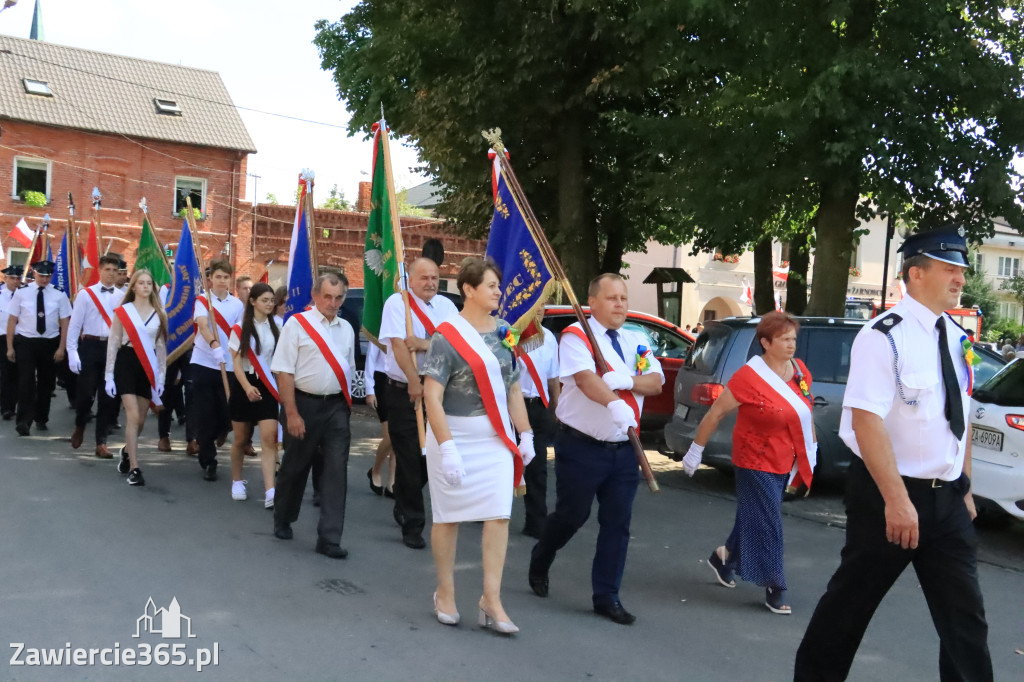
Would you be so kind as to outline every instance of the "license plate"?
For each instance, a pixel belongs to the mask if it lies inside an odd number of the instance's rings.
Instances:
[[[674,411],[675,416],[684,421],[687,417],[690,409],[689,406],[677,404]]]
[[[973,446],[979,447],[995,451],[1001,451],[1003,443],[1003,435],[1001,432],[979,427],[975,425],[972,431],[972,442]]]

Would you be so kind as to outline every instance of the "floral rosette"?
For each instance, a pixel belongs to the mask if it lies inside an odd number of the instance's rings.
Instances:
[[[651,361],[652,351],[643,345],[637,347],[635,366],[636,375],[641,375],[651,367]]]

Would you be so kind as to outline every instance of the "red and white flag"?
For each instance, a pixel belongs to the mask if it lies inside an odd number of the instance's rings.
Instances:
[[[29,227],[24,218],[21,218],[12,231],[10,235],[26,248],[31,246],[34,234],[34,231]]]
[[[99,259],[98,232],[95,222],[91,221],[88,235],[85,246],[85,250],[81,265],[83,271],[87,270],[91,271],[86,276],[86,281],[85,286],[91,286],[99,282],[100,278],[98,263]]]
[[[742,282],[742,289],[739,301],[745,305],[752,305],[752,293],[751,286],[748,280],[744,278]]]
[[[259,282],[269,284],[269,270],[274,261],[273,260],[267,263],[265,271],[261,277],[260,276]]]

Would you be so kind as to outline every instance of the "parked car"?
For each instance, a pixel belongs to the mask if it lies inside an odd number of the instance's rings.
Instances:
[[[972,397],[970,417],[972,425],[972,484],[974,495],[1000,508],[1007,513],[1024,520],[1024,360],[1016,359],[993,377],[976,388]]]
[[[688,362],[678,374],[674,391],[675,409],[671,420],[665,428],[665,440],[671,455],[678,460],[684,455],[696,434],[697,426],[735,372],[760,350],[754,342],[755,330],[760,318],[729,318],[716,322],[710,322],[695,343]],[[843,478],[854,454],[838,436],[843,397],[849,372],[850,352],[854,338],[866,321],[862,319],[824,318],[801,317],[796,354],[807,366],[813,376],[812,393],[814,397],[813,416],[819,444],[816,474],[822,478]],[[731,470],[731,436],[735,421],[735,414],[727,417],[708,443],[704,452],[704,463],[723,470]],[[991,377],[1005,364],[1000,355],[979,347],[982,362],[975,370],[976,379]]]
[[[629,311],[624,328],[639,332],[647,337],[649,346],[661,364],[665,377],[665,383],[661,395],[646,398],[639,428],[643,434],[661,434],[662,430],[671,417],[673,408],[672,388],[675,384],[677,373],[689,355],[694,339],[692,335],[668,321],[656,316],[641,312]],[[577,320],[572,307],[567,305],[548,305],[545,312],[544,325],[558,336],[567,327]],[[589,313],[589,307],[583,306],[584,313]]]

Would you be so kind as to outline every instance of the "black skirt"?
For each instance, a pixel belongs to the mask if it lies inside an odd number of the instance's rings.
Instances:
[[[277,420],[279,416],[279,406],[277,401],[255,373],[247,373],[246,378],[252,386],[260,390],[261,397],[259,401],[250,401],[232,371],[229,375],[230,398],[229,407],[231,421],[252,424],[267,420]]]
[[[376,399],[376,410],[380,423],[388,422],[388,417],[387,404],[385,399],[387,387],[387,376],[385,372],[379,371],[375,371],[373,375],[374,389],[374,395]]]
[[[147,375],[133,348],[129,346],[122,346],[119,350],[115,360],[114,373],[114,380],[118,395],[135,395],[149,400],[152,396],[152,389]]]

